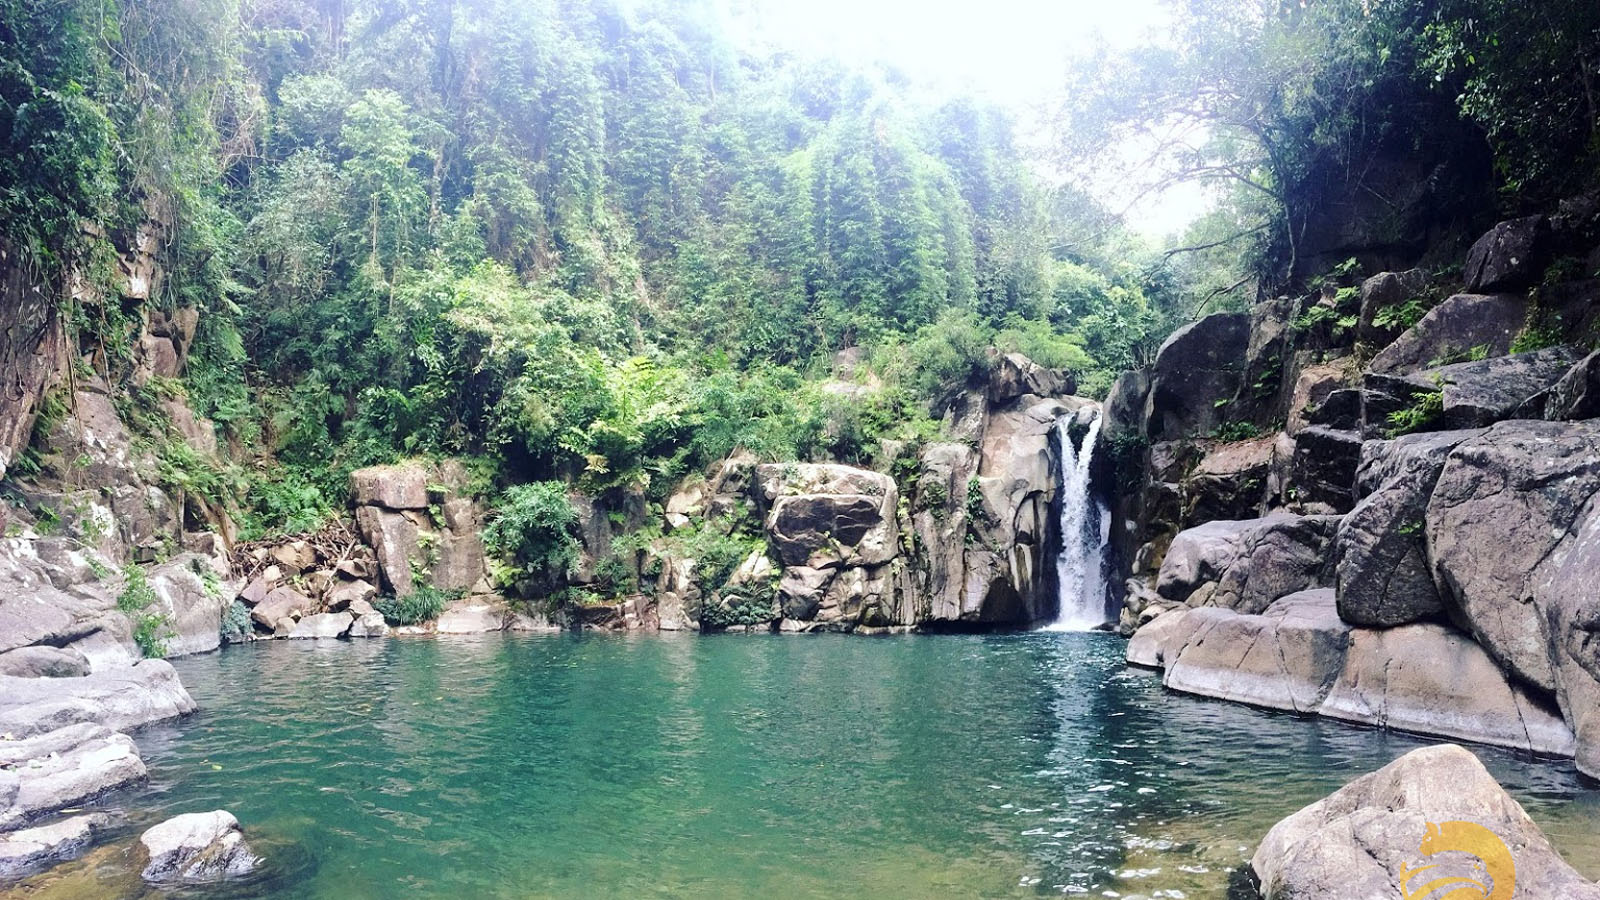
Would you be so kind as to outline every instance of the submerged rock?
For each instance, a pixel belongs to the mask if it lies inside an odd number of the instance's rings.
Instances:
[[[77,854],[87,847],[93,838],[95,831],[109,824],[111,818],[106,814],[93,813],[76,816],[43,826],[38,826],[0,835],[0,876],[15,876],[43,863],[65,859]]]
[[[251,851],[234,816],[225,810],[176,816],[143,832],[139,842],[150,859],[140,874],[145,880],[155,882],[208,882],[243,875],[253,871],[260,861]]]
[[[1264,900],[1391,900],[1402,895],[1402,883],[1415,889],[1453,868],[1452,857],[1433,854],[1462,849],[1481,859],[1488,874],[1515,884],[1515,897],[1598,900],[1600,892],[1559,857],[1536,824],[1466,749],[1448,744],[1414,750],[1376,772],[1360,777],[1330,796],[1282,820],[1269,831],[1250,864]],[[1474,828],[1490,831],[1492,839],[1454,844]],[[1513,896],[1502,884],[1493,884],[1493,895],[1483,883],[1482,896]],[[1462,861],[1458,873],[1486,882],[1485,872],[1472,873]],[[1435,864],[1441,866],[1406,878],[1408,871]]]

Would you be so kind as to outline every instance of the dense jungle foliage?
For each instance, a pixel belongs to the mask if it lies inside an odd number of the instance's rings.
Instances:
[[[217,426],[238,465],[201,481],[236,498],[253,530],[306,528],[341,503],[348,469],[406,454],[453,453],[480,459],[486,487],[561,479],[595,492],[642,488],[657,497],[683,475],[743,446],[769,458],[830,458],[889,467],[885,454],[937,434],[940,396],[987,366],[993,346],[1075,372],[1081,393],[1101,393],[1189,315],[1284,286],[1331,258],[1417,256],[1506,208],[1556,197],[1591,180],[1600,132],[1594,89],[1600,9],[1579,0],[1519,4],[1504,0],[1178,1],[1174,35],[1147,49],[1081,61],[1067,83],[1050,159],[1025,154],[1008,113],[969,99],[924,103],[898,72],[740,47],[710,0],[0,0],[0,224],[4,241],[44,278],[109,277],[109,250],[150,214],[172,223],[160,246],[168,276],[153,303],[201,309],[200,335],[179,389]],[[1118,144],[1157,148],[1148,171],[1220,184],[1217,209],[1169,248],[1147,246],[1082,189]],[[68,300],[75,337],[112,381],[132,357],[134,311]],[[853,377],[877,387],[863,401],[827,385],[835,352],[860,347]]]

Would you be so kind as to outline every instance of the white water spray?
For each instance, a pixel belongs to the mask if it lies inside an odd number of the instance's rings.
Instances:
[[[1063,416],[1057,423],[1061,456],[1058,476],[1061,494],[1059,525],[1061,544],[1057,559],[1059,613],[1050,630],[1073,631],[1089,630],[1105,622],[1106,586],[1102,569],[1105,548],[1109,541],[1110,512],[1090,495],[1090,470],[1095,446],[1102,422],[1097,412],[1090,421],[1080,448],[1074,446],[1068,429],[1077,416]]]

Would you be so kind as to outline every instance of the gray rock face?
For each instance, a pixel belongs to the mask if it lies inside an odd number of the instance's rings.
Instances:
[[[353,471],[350,476],[351,492],[356,506],[378,506],[393,510],[419,510],[428,507],[427,474],[419,465],[396,465],[392,466],[376,466]]]
[[[1556,686],[1556,697],[1563,714],[1577,737],[1576,760],[1579,769],[1592,777],[1600,777],[1600,516],[1593,503],[1567,542],[1554,553],[1535,586],[1537,600],[1544,610],[1546,630],[1554,637],[1548,651]]]
[[[79,853],[89,845],[96,831],[111,823],[110,817],[104,814],[92,813],[75,816],[53,823],[0,835],[0,876],[16,876],[45,863],[69,858]]]
[[[1218,606],[1246,613],[1261,613],[1276,599],[1304,590],[1323,586],[1331,577],[1327,551],[1341,517],[1276,514],[1262,519],[1212,522],[1181,532],[1173,541],[1157,577],[1157,591],[1162,598],[1195,606]]]
[[[1526,322],[1529,301],[1525,297],[1507,294],[1459,294],[1451,297],[1427,313],[1418,324],[1403,334],[1374,358],[1369,368],[1374,372],[1388,374],[1414,372],[1472,352],[1474,348],[1484,347],[1488,356],[1505,356]]]
[[[1177,330],[1162,344],[1151,372],[1151,380],[1144,419],[1150,441],[1175,440],[1203,435],[1213,430],[1221,421],[1216,402],[1233,398],[1238,391],[1250,338],[1250,318],[1248,314],[1217,313]]]
[[[262,601],[255,605],[251,611],[251,618],[264,629],[274,629],[281,620],[310,612],[316,606],[311,600],[288,586],[281,586],[271,590]]]
[[[1326,424],[1312,420],[1328,403],[1329,399],[1334,393],[1346,389],[1349,376],[1349,359],[1339,359],[1331,362],[1308,366],[1300,371],[1291,394],[1285,431],[1292,436],[1313,424]]]
[[[1392,441],[1369,441],[1364,445],[1356,485],[1364,497],[1342,522],[1334,539],[1340,617],[1353,624],[1372,627],[1389,627],[1443,616],[1446,606],[1434,583],[1424,539],[1425,507],[1450,452],[1460,443],[1483,432],[1474,430],[1410,434]]]
[[[1372,346],[1386,346],[1399,336],[1399,330],[1392,328],[1381,328],[1375,321],[1378,313],[1385,309],[1403,304],[1420,295],[1428,286],[1430,279],[1427,270],[1417,268],[1401,272],[1384,272],[1366,279],[1361,286],[1361,302],[1357,339]]]
[[[899,555],[898,490],[892,477],[837,464],[759,465],[755,474],[768,542],[783,567],[776,595],[786,617],[816,627],[847,629],[858,626],[910,623],[910,610],[903,607],[894,582],[900,568]],[[761,594],[771,590],[766,579],[755,579]]]
[[[184,553],[149,571],[147,578],[171,624],[167,647],[168,656],[180,656],[216,650],[221,644],[220,629],[223,613],[231,599],[219,584],[221,574],[216,572],[209,558],[194,553]],[[202,572],[210,573],[210,580],[203,576]]]
[[[90,662],[80,651],[39,645],[17,648],[0,654],[0,675],[26,678],[49,677],[81,677],[90,674]]]
[[[989,386],[989,399],[992,404],[1000,405],[1030,394],[1039,397],[1051,397],[1071,393],[1075,388],[1072,379],[1064,373],[1044,368],[1021,354],[1011,353],[1001,356],[991,374]]]
[[[1317,712],[1341,670],[1351,629],[1337,617],[1332,589],[1321,589],[1292,594],[1274,602],[1263,615],[1242,615],[1219,607],[1190,610],[1182,624],[1191,634],[1171,657],[1164,646],[1159,654],[1165,661],[1165,684],[1172,689],[1276,709],[1306,713]]]
[[[1600,417],[1600,352],[1590,354],[1573,366],[1551,389],[1547,396],[1543,417],[1552,420],[1578,420]]]
[[[420,530],[415,519],[421,514],[397,512],[377,506],[360,506],[356,512],[356,523],[363,540],[374,548],[383,585],[389,591],[397,596],[407,596],[414,591],[412,560],[421,558]]]
[[[213,882],[250,873],[260,861],[251,851],[234,816],[223,809],[211,812],[180,815],[154,826],[141,835],[140,843],[149,860],[140,875],[146,880],[153,882]]]
[[[131,738],[101,726],[86,723],[70,725],[20,740],[0,743],[0,831],[15,827],[46,813],[72,807],[108,792],[144,780],[147,771]]]
[[[1346,512],[1353,506],[1355,477],[1361,454],[1362,438],[1358,432],[1314,425],[1304,429],[1295,436],[1290,478],[1299,502],[1320,504],[1337,512]]]
[[[350,629],[355,617],[347,612],[329,612],[307,616],[299,620],[287,637],[294,639],[332,639],[344,636]]]
[[[1520,290],[1533,286],[1540,276],[1548,254],[1545,246],[1550,229],[1548,220],[1543,216],[1535,215],[1499,223],[1476,241],[1469,251],[1463,275],[1468,291],[1487,292]]]
[[[1273,439],[1269,437],[1215,446],[1209,450],[1181,482],[1183,501],[1182,522],[1204,522],[1222,519],[1247,519],[1260,515],[1266,502],[1268,478],[1273,456]]]
[[[506,628],[506,610],[497,603],[473,598],[469,598],[451,604],[439,617],[436,623],[436,631],[440,634],[471,634],[500,631]]]
[[[1431,854],[1459,846],[1459,822],[1473,823],[1492,832],[1509,849],[1518,897],[1594,900],[1600,892],[1561,859],[1526,813],[1491,777],[1474,755],[1459,746],[1443,745],[1415,750],[1376,772],[1363,776],[1326,798],[1274,825],[1252,858],[1251,865],[1265,900],[1309,900],[1336,897],[1346,900],[1394,900],[1407,870],[1431,864],[1446,864],[1404,882],[1413,889],[1448,871],[1467,876],[1465,864]],[[1506,871],[1505,859],[1484,859],[1490,871]],[[1442,829],[1430,840],[1430,824]]]
[[[1443,412],[1440,425],[1450,428],[1483,427],[1508,418],[1538,418],[1542,416],[1553,388],[1571,371],[1579,356],[1572,348],[1560,346],[1531,352],[1446,366],[1425,372],[1418,376],[1422,384],[1437,384],[1443,395]]]
[[[1539,568],[1578,525],[1600,486],[1600,423],[1561,423],[1514,421],[1497,424],[1482,434],[1459,444],[1451,453],[1435,487],[1426,511],[1427,536],[1435,578],[1451,607],[1496,659],[1523,679],[1547,692],[1555,692],[1556,684],[1548,649],[1552,644],[1547,615],[1538,595]]]
[[[95,723],[120,731],[189,714],[196,706],[168,662],[152,659],[130,666],[93,671],[89,676],[68,678],[20,678],[0,676],[0,720],[5,721],[5,730],[17,736],[32,736],[71,724]]]
[[[1353,630],[1343,670],[1319,711],[1323,716],[1376,726],[1496,745],[1556,756],[1571,756],[1574,748],[1572,734],[1555,712],[1508,678],[1470,637],[1451,628],[1430,623],[1380,630]]]

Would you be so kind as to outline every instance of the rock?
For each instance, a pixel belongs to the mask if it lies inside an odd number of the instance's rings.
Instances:
[[[400,465],[374,466],[353,471],[350,476],[351,491],[354,503],[358,506],[376,506],[391,510],[425,510],[428,505],[427,474],[421,466],[410,464]]]
[[[1549,232],[1549,220],[1543,216],[1535,215],[1499,223],[1476,241],[1469,251],[1463,275],[1467,290],[1485,293],[1526,289],[1536,284],[1548,259],[1547,239]]]
[[[1059,371],[1045,369],[1020,353],[1009,353],[1001,356],[992,370],[988,389],[990,403],[998,406],[1027,395],[1033,395],[1044,398],[1073,393],[1075,386],[1070,377]]]
[[[894,517],[898,493],[892,478],[880,473],[838,465],[800,464],[789,474],[779,465],[763,465],[757,470],[769,508],[766,527],[773,548],[786,566],[809,565],[813,567],[885,563],[898,554],[898,538]]]
[[[353,558],[340,561],[336,566],[335,570],[336,574],[350,580],[370,580],[378,575],[374,560],[362,558]]]
[[[1154,668],[1164,668],[1169,660],[1176,656],[1195,629],[1194,625],[1188,621],[1189,616],[1199,611],[1186,607],[1178,607],[1162,613],[1137,629],[1130,638],[1126,654],[1127,663]]]
[[[1307,425],[1320,425],[1343,431],[1360,430],[1362,421],[1362,390],[1353,388],[1342,388],[1330,392],[1320,405],[1307,411],[1305,418]]]
[[[1464,440],[1482,434],[1479,430],[1411,434],[1391,441],[1370,441],[1364,444],[1356,481],[1363,498],[1339,526],[1334,545],[1340,617],[1353,624],[1372,627],[1391,627],[1444,615],[1444,602],[1435,585],[1423,539],[1426,505],[1449,453]]]
[[[1218,445],[1209,450],[1181,483],[1183,501],[1182,522],[1195,524],[1222,519],[1247,519],[1260,515],[1267,499],[1267,482],[1273,454],[1273,437],[1250,440]]]
[[[76,650],[37,645],[13,649],[0,654],[0,675],[29,678],[52,677],[81,677],[90,674],[90,662],[82,653]]]
[[[210,882],[243,875],[253,871],[260,861],[251,851],[234,816],[223,810],[179,815],[150,828],[141,835],[140,843],[149,859],[140,876],[150,882]]]
[[[280,586],[269,592],[266,597],[251,610],[251,618],[263,628],[274,629],[280,620],[308,613],[315,608],[315,604],[297,591],[287,586]]]
[[[803,566],[790,566],[785,569],[778,588],[778,594],[782,617],[792,621],[808,621],[815,618],[820,608],[823,596],[836,573],[835,569],[819,569]]]
[[[1303,429],[1295,438],[1289,480],[1295,492],[1295,502],[1320,504],[1342,514],[1352,507],[1355,497],[1355,478],[1360,459],[1363,441],[1359,433],[1316,425]]]
[[[201,455],[215,457],[217,453],[217,441],[214,423],[195,414],[186,401],[180,398],[164,398],[159,404],[174,428],[190,448]]]
[[[1574,748],[1572,734],[1558,716],[1519,686],[1513,685],[1483,650],[1465,634],[1437,624],[1418,624],[1379,630],[1356,629],[1352,632],[1343,670],[1319,711],[1324,716],[1371,725],[1496,745],[1549,755],[1570,756]]]
[[[505,629],[505,611],[499,604],[475,598],[468,598],[451,604],[437,619],[435,631],[439,634],[471,634],[500,631]]]
[[[1427,287],[1430,280],[1427,270],[1416,268],[1401,272],[1383,272],[1366,279],[1361,286],[1361,301],[1357,340],[1375,347],[1387,346],[1399,336],[1400,330],[1392,327],[1384,328],[1377,325],[1376,317],[1382,310],[1401,305],[1420,296]]]
[[[220,632],[223,614],[230,602],[207,558],[194,553],[184,553],[152,569],[147,576],[147,580],[168,620],[167,655],[175,657],[216,650],[221,644]]]
[[[369,602],[377,596],[377,588],[363,580],[335,583],[325,596],[325,603],[330,611],[340,611],[348,608],[354,610],[354,606],[358,601]]]
[[[291,577],[311,569],[316,565],[317,557],[316,550],[305,540],[296,540],[274,546],[269,552],[269,556]]]
[[[1525,297],[1507,294],[1486,295],[1460,294],[1451,297],[1427,313],[1418,324],[1404,333],[1375,357],[1369,367],[1370,371],[1382,374],[1400,374],[1443,364],[1481,348],[1486,357],[1504,356],[1526,324],[1529,302]]]
[[[1305,367],[1300,371],[1290,395],[1289,412],[1284,431],[1292,436],[1314,423],[1311,417],[1326,406],[1331,395],[1344,389],[1350,376],[1351,363],[1347,358]]]
[[[386,636],[389,632],[389,628],[385,619],[381,614],[374,611],[360,613],[352,613],[354,618],[347,635],[352,638],[366,638]]]
[[[1177,330],[1161,346],[1151,373],[1150,389],[1143,414],[1146,435],[1152,442],[1202,436],[1212,431],[1223,419],[1217,402],[1232,399],[1238,392],[1250,337],[1250,316],[1242,313],[1217,313]]]
[[[434,587],[448,592],[469,590],[486,576],[484,545],[480,534],[475,531],[468,533],[445,532],[437,538],[428,572],[429,581]]]
[[[355,511],[358,530],[365,542],[374,548],[383,585],[389,591],[397,596],[407,596],[415,590],[412,565],[413,560],[421,561],[420,530],[415,522],[403,514],[374,506],[362,506]]]
[[[1416,889],[1432,878],[1452,870],[1468,875],[1466,865],[1430,855],[1454,847],[1471,848],[1493,872],[1515,870],[1516,897],[1596,900],[1600,891],[1560,859],[1536,825],[1469,751],[1451,744],[1417,749],[1376,772],[1360,777],[1328,797],[1291,815],[1272,828],[1252,857],[1251,866],[1265,900],[1307,900],[1336,897],[1346,900],[1394,900],[1404,873],[1435,862],[1447,866],[1405,882]],[[1457,836],[1475,826],[1489,830],[1498,841],[1464,841]],[[1495,851],[1503,843],[1511,859]]]
[[[1272,603],[1262,615],[1241,615],[1226,609],[1208,608],[1190,610],[1182,624],[1192,634],[1170,656],[1168,644],[1158,653],[1166,669],[1165,684],[1172,689],[1264,707],[1307,713],[1317,711],[1342,670],[1351,629],[1337,616],[1333,590],[1323,589],[1294,593]]]
[[[1580,526],[1574,529],[1571,538],[1555,553],[1536,586],[1537,598],[1544,611],[1546,629],[1553,637],[1548,650],[1556,685],[1556,699],[1577,740],[1576,757],[1578,769],[1591,777],[1600,777],[1600,515],[1592,501]]]
[[[1164,598],[1194,606],[1219,606],[1245,613],[1261,613],[1274,601],[1289,594],[1323,585],[1330,575],[1326,553],[1340,518],[1336,516],[1300,516],[1276,514],[1262,519],[1212,522],[1180,533],[1173,541],[1157,577],[1157,592]]]
[[[1443,411],[1439,425],[1448,428],[1470,428],[1483,427],[1508,418],[1542,418],[1553,389],[1572,369],[1579,356],[1571,347],[1558,346],[1537,351],[1446,366],[1423,373],[1418,379],[1438,386],[1443,395]]]
[[[1559,423],[1508,420],[1460,443],[1451,451],[1429,501],[1426,513],[1426,534],[1435,578],[1451,607],[1494,658],[1531,684],[1549,693],[1557,689],[1549,651],[1553,636],[1540,597],[1541,565],[1553,557],[1565,538],[1576,530],[1600,487],[1600,422]]]
[[[1543,417],[1552,420],[1580,420],[1600,417],[1600,351],[1589,355],[1572,367],[1550,390],[1546,397]]]
[[[184,689],[170,663],[149,658],[129,667],[96,669],[86,676],[69,678],[20,678],[0,676],[0,716],[4,717],[6,731],[22,738],[78,723],[95,723],[119,731],[192,713],[195,703]]]
[[[13,828],[43,814],[75,806],[113,790],[144,780],[147,771],[131,738],[98,725],[80,722],[20,740],[0,742],[0,799],[7,803],[0,811],[0,831]]]
[[[46,825],[23,829],[0,836],[0,876],[11,877],[21,874],[44,863],[71,858],[89,846],[96,831],[110,824],[110,816],[98,812],[76,816]]]
[[[349,612],[329,612],[310,615],[300,619],[287,636],[291,639],[330,639],[344,636],[351,628],[354,618]]]

